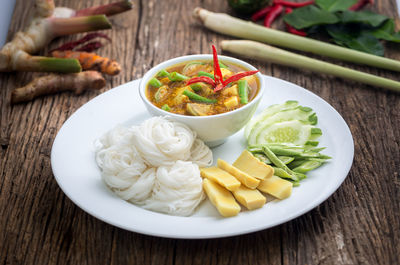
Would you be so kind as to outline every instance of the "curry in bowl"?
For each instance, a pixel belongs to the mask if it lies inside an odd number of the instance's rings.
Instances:
[[[216,56],[214,56],[214,60],[210,61],[202,60],[190,61],[171,66],[158,72],[148,83],[146,89],[146,96],[152,104],[168,112],[184,115],[199,116],[216,115],[237,109],[245,105],[256,97],[260,84],[258,78],[254,75],[259,71],[248,71],[241,66],[226,62],[215,61]]]

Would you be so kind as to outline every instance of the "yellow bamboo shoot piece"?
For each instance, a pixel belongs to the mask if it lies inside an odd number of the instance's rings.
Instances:
[[[227,189],[231,191],[238,189],[241,184],[236,178],[227,172],[217,167],[210,167],[208,168],[203,168],[200,170],[202,178],[207,178],[219,184]]]
[[[203,179],[203,188],[205,192],[209,198],[212,204],[216,207],[218,211],[222,216],[227,217],[236,216],[240,212],[241,208],[239,204],[235,200],[232,194],[226,189],[218,184],[207,178]]]
[[[266,197],[263,196],[258,190],[254,189],[250,189],[242,185],[241,185],[238,190],[234,191],[233,194],[237,201],[244,206],[249,210],[257,209],[262,207],[266,202]]]
[[[244,150],[237,160],[232,165],[251,176],[261,180],[271,177],[273,175],[274,171],[272,167],[260,161],[255,157],[248,151]]]
[[[242,184],[251,189],[254,189],[259,185],[260,181],[237,168],[231,165],[227,162],[221,159],[218,159],[217,163],[218,167],[224,170],[232,175],[239,180]]]
[[[267,193],[279,199],[283,199],[287,198],[291,195],[293,184],[289,181],[283,179],[277,176],[274,175],[269,178],[262,180],[257,188],[259,190],[265,193]]]

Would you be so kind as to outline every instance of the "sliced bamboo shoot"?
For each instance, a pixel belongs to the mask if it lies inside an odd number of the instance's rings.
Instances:
[[[271,176],[272,176],[274,171],[272,167],[260,161],[252,155],[249,151],[245,150],[244,150],[237,160],[233,163],[233,166],[253,177],[262,180]]]
[[[260,181],[235,167],[231,165],[227,162],[221,159],[218,159],[217,162],[218,167],[226,171],[232,175],[242,183],[242,184],[251,189],[254,189],[259,185]]]
[[[235,216],[239,213],[241,209],[239,204],[235,200],[232,194],[228,190],[209,179],[205,178],[203,181],[203,187],[205,192],[209,198],[212,204],[216,207],[218,211],[222,216],[227,217]]]
[[[227,189],[231,191],[237,190],[240,186],[240,182],[233,176],[227,172],[219,168],[215,167],[211,167],[207,168],[203,168],[200,170],[202,178],[207,178],[213,181],[214,181]]]
[[[254,189],[250,189],[242,185],[237,190],[233,192],[233,194],[237,201],[244,206],[249,210],[252,210],[260,208],[266,203],[266,197],[263,196],[258,190]]]
[[[257,189],[263,192],[271,195],[279,199],[283,199],[287,198],[291,195],[293,184],[289,181],[283,179],[277,176],[274,175],[269,178],[267,178],[261,181],[259,187],[258,185]]]

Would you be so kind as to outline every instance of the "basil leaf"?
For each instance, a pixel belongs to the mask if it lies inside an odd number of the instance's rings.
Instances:
[[[343,11],[347,10],[358,1],[356,0],[316,0],[315,3],[322,9],[326,11],[332,12]]]
[[[334,14],[327,11],[321,9],[313,5],[303,7],[299,8],[293,10],[293,12],[284,16],[284,21],[297,29],[301,29],[316,25],[327,24],[334,24],[340,21],[339,20],[338,17]]]
[[[381,39],[394,42],[400,42],[400,34],[399,32],[395,33],[395,24],[393,19],[389,19],[378,28],[371,30],[369,33],[379,39]]]
[[[378,14],[371,11],[359,11],[355,12],[351,11],[344,11],[339,15],[342,23],[363,23],[369,25],[373,27],[376,27],[380,25],[385,21],[389,19],[389,18],[383,15]]]

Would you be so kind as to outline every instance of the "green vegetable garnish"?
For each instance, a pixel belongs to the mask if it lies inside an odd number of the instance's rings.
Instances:
[[[168,104],[165,104],[160,108],[165,111],[170,111],[171,109]]]
[[[212,99],[211,99],[204,97],[201,96],[188,90],[184,90],[183,94],[187,96],[189,99],[200,102],[207,103],[216,103],[217,101],[218,100]]]
[[[154,87],[158,88],[162,86],[162,84],[158,79],[154,78],[153,78],[149,81],[149,85],[150,85]]]

